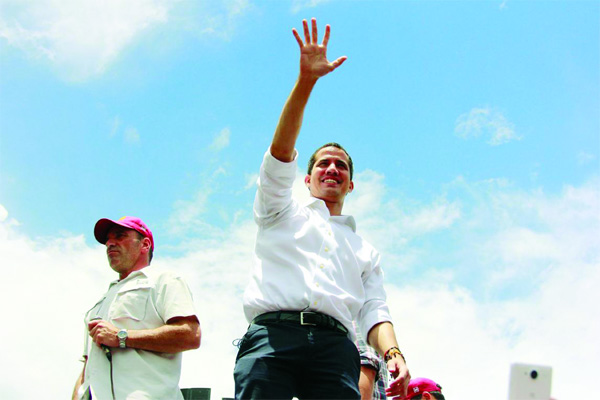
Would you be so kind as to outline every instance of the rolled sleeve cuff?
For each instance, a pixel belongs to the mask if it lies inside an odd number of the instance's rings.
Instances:
[[[269,148],[266,152],[263,159],[263,167],[265,172],[274,177],[283,178],[290,178],[293,180],[295,177],[298,156],[298,152],[294,149],[294,156],[292,162],[283,162],[273,157],[271,153]]]
[[[392,319],[387,304],[382,300],[372,300],[364,304],[359,317],[359,324],[361,332],[367,343],[368,343],[368,335],[371,329],[376,325],[383,322],[388,322],[392,323]]]
[[[379,360],[376,355],[371,352],[366,352],[368,353],[361,353],[360,356],[361,366],[369,367],[377,371],[379,371]]]

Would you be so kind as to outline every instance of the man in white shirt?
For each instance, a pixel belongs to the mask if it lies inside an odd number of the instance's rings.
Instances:
[[[85,315],[86,330],[84,352],[84,366],[74,388],[73,399],[107,400],[112,399],[142,399],[147,400],[184,399],[178,386],[181,368],[181,351],[199,348],[201,332],[189,288],[182,278],[170,272],[155,270],[149,266],[154,248],[153,234],[143,221],[134,217],[124,217],[118,220],[100,219],[95,226],[94,233],[97,240],[106,246],[108,260],[112,269],[119,274],[119,280],[112,282],[106,294]]]
[[[301,127],[304,110],[311,92],[318,79],[339,67],[347,57],[328,62],[326,52],[331,28],[327,26],[322,44],[317,44],[317,24],[313,18],[310,32],[307,21],[303,21],[304,42],[296,30],[292,31],[300,47],[300,74],[284,107],[270,147],[264,157],[260,172],[254,210],[258,231],[256,245],[256,263],[251,280],[244,295],[244,313],[251,324],[241,342],[234,372],[236,399],[298,399],[319,398],[360,399],[358,384],[360,372],[359,354],[353,342],[352,320],[356,320],[368,343],[384,356],[388,369],[395,377],[387,389],[388,396],[405,395],[410,376],[396,340],[383,289],[383,275],[379,262],[379,253],[356,233],[353,217],[341,215],[345,196],[354,189],[352,159],[338,143],[329,143],[316,151],[311,159],[305,182],[312,196],[309,204],[301,205],[292,198],[292,187],[297,166],[296,140]]]

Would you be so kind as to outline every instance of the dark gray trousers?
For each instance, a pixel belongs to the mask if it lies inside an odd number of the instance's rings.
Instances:
[[[235,399],[291,399],[296,396],[299,400],[309,399],[361,399],[358,384],[360,373],[360,357],[355,345],[344,333],[334,330],[312,326],[306,326],[286,321],[276,321],[261,325],[251,324],[246,334],[241,340],[234,370]]]

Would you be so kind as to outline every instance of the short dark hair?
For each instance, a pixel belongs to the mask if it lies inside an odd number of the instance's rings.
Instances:
[[[445,400],[445,398],[443,394],[441,392],[437,391],[430,391],[429,393],[437,400]],[[416,395],[418,396],[412,397],[412,400],[421,400],[423,397],[423,395],[421,394]]]
[[[353,176],[353,162],[351,157],[347,151],[338,143],[334,142],[330,142],[323,145],[316,150],[311,156],[308,163],[308,167],[307,174],[310,175],[316,161],[316,156],[319,151],[324,148],[329,147],[334,147],[344,151],[347,156],[348,156],[349,162],[350,179],[352,180]]]
[[[149,266],[153,257],[153,249],[151,245],[148,255],[149,255],[148,262]],[[144,240],[142,239],[147,237],[143,235],[139,232],[134,230],[134,232],[136,232],[137,233],[140,240]]]

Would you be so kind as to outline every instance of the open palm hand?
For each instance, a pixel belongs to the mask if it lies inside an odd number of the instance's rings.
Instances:
[[[306,77],[317,79],[329,73],[341,65],[348,58],[344,56],[332,62],[327,61],[327,46],[330,34],[330,26],[326,25],[325,33],[322,44],[317,43],[318,36],[316,19],[311,19],[312,29],[312,38],[309,29],[307,21],[303,19],[303,25],[305,41],[302,40],[296,29],[291,29],[300,47],[301,52],[300,61],[300,75]]]

